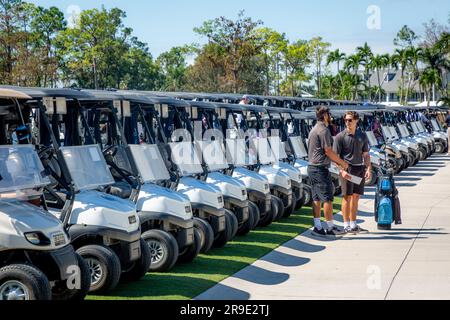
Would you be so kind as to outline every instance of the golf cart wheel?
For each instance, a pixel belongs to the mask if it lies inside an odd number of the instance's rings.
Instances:
[[[231,223],[232,229],[231,229],[232,231],[229,239],[228,240],[228,241],[232,241],[235,237],[238,231],[239,225],[238,219],[237,218],[233,212],[231,210],[225,209],[225,214],[228,215]]]
[[[0,269],[0,300],[51,300],[51,290],[49,281],[44,273],[35,267],[30,265],[22,264],[15,264],[6,266]]]
[[[427,157],[427,150],[425,148],[421,147],[419,149],[420,157],[420,161],[422,161],[426,159]]]
[[[304,206],[311,207],[312,205],[312,187],[309,185],[304,185]]]
[[[289,217],[295,213],[295,206],[297,202],[297,198],[295,194],[292,194],[292,203],[289,207],[285,208],[283,216],[284,218],[288,218]]]
[[[178,244],[175,238],[170,233],[160,230],[153,229],[155,230],[150,230],[141,235],[144,240],[145,240],[149,248],[151,256],[151,262],[149,270],[151,272],[164,272],[170,270],[175,264],[177,260],[179,255],[179,251]]]
[[[408,160],[409,164],[409,167],[411,167],[415,165],[415,158],[413,154],[409,154]]]
[[[239,236],[243,236],[247,235],[250,231],[254,229],[255,227],[259,222],[260,212],[259,214],[259,209],[254,203],[250,202],[248,208],[249,212],[249,217],[247,221],[238,229],[237,235]]]
[[[141,256],[138,260],[134,262],[132,268],[122,274],[121,280],[126,281],[137,281],[143,278],[147,273],[150,269],[151,263],[151,253],[149,248],[145,240],[141,237],[140,242]]]
[[[300,192],[300,197],[301,198],[297,199],[297,203],[295,205],[295,211],[301,210],[300,209],[303,207],[304,203],[305,198],[304,200],[305,195],[304,194],[305,192],[303,188],[302,188]]]
[[[273,197],[275,196],[271,196],[271,199],[270,204],[271,202],[271,207],[270,211],[266,212],[266,214],[260,219],[259,224],[260,227],[266,227],[270,225],[278,215],[278,206],[276,202]]]
[[[121,273],[121,263],[116,253],[111,249],[107,247],[99,245],[88,245],[78,249],[77,252],[84,260],[87,264],[90,272],[91,282],[89,292],[92,294],[101,294],[109,292],[116,287],[120,279]]]
[[[231,219],[229,215],[225,213],[225,230],[221,231],[216,237],[214,241],[213,246],[217,248],[222,248],[227,244],[228,240],[228,239],[232,238],[233,227]]]
[[[84,259],[77,253],[75,253],[77,259],[79,271],[78,278],[72,282],[68,280],[60,281],[56,283],[52,290],[52,299],[58,301],[83,301],[88,293],[90,288],[91,282],[91,276],[89,267]],[[73,286],[74,289],[69,289],[69,284]]]
[[[182,253],[178,256],[178,262],[181,263],[189,263],[193,261],[198,255],[200,253],[201,247],[201,235],[199,229],[194,228],[194,243],[185,248]]]
[[[279,197],[275,196],[273,196],[273,202],[274,200],[278,208],[278,214],[274,220],[274,221],[278,221],[282,219],[285,211],[285,207],[283,201]]]
[[[206,221],[200,218],[196,217],[194,217],[194,228],[199,231],[201,238],[201,247],[200,251],[201,253],[205,253],[209,252],[213,245],[214,239],[214,232],[210,224]]]
[[[253,210],[253,217],[254,215],[253,223],[251,227],[251,230],[255,230],[258,226],[259,222],[261,218],[261,213],[259,207],[254,203],[250,201],[249,202],[249,214],[251,209],[252,212]]]
[[[436,142],[435,147],[436,148],[435,151],[436,153],[441,154],[445,152],[445,146],[440,142]]]

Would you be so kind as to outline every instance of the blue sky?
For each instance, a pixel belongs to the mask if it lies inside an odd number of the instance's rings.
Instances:
[[[264,21],[265,25],[278,31],[286,33],[289,39],[309,39],[315,36],[321,36],[332,45],[333,49],[338,48],[349,54],[356,47],[367,41],[377,53],[392,51],[394,38],[399,29],[406,24],[419,34],[423,34],[423,23],[433,18],[443,24],[448,24],[450,9],[450,1],[444,0],[324,0],[228,0],[224,1],[200,0],[191,1],[173,0],[158,1],[154,0],[106,0],[98,1],[76,0],[27,0],[43,7],[56,6],[69,16],[69,8],[74,6],[82,9],[98,8],[103,5],[107,8],[118,7],[127,13],[125,24],[133,28],[136,36],[142,41],[147,42],[154,57],[174,46],[195,42],[200,43],[204,41],[193,32],[193,28],[201,25],[203,21],[223,15],[230,18],[235,18],[240,10],[245,10],[247,16]],[[380,28],[371,29],[367,28],[367,21],[375,16],[367,12],[370,5],[380,9]]]

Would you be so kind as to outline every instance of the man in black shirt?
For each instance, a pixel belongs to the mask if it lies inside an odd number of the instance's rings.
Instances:
[[[367,135],[357,128],[359,117],[358,113],[352,111],[346,113],[344,118],[346,126],[345,130],[338,134],[335,138],[333,149],[349,166],[348,171],[341,170],[341,183],[343,196],[342,211],[344,222],[344,231],[347,233],[363,233],[368,231],[357,225],[357,215],[360,197],[364,195],[365,181],[370,179],[372,173],[371,162],[369,152],[369,145]],[[357,183],[350,181],[351,175],[362,179],[361,183]]]

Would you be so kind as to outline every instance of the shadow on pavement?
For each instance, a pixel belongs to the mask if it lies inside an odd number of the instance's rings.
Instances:
[[[215,286],[213,290],[208,291],[200,296],[198,297],[201,299],[213,300],[217,301],[228,300],[249,300],[251,295],[247,292],[227,286],[220,283]],[[198,298],[193,300],[199,300]]]
[[[235,278],[262,285],[277,285],[286,282],[289,278],[289,274],[270,271],[256,266],[251,265],[246,268],[240,271],[233,276]]]
[[[311,259],[307,258],[299,257],[277,251],[274,251],[269,254],[261,259],[261,260],[285,267],[298,267],[303,265],[311,261]]]
[[[317,245],[310,244],[296,239],[293,239],[282,246],[284,247],[302,252],[310,253],[314,253],[322,251],[326,249],[326,247],[325,246]]]

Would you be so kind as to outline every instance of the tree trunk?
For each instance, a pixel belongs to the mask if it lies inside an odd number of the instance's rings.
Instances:
[[[377,74],[378,86],[378,102],[381,103],[382,88],[381,86],[380,75],[380,71],[378,67],[376,70]]]

